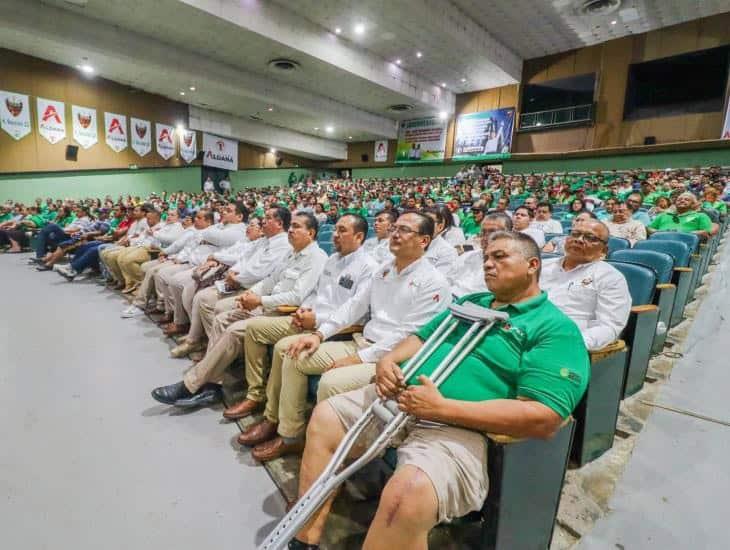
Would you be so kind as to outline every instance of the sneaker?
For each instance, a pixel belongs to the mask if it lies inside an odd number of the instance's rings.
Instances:
[[[29,265],[33,265],[41,263],[42,259],[40,258],[34,257],[32,257],[28,259],[27,262]]]
[[[123,310],[121,314],[121,318],[131,318],[140,317],[144,315],[144,310],[133,304]]]
[[[57,264],[53,266],[53,270],[55,271],[70,281],[73,281],[78,274],[70,265],[61,265]]]

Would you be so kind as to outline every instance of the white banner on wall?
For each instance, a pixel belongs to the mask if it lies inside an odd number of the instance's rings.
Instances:
[[[98,139],[96,110],[80,106],[72,105],[73,135],[74,140],[84,149],[88,149],[97,143]]]
[[[37,99],[37,114],[39,133],[44,138],[51,144],[55,144],[66,138],[65,115],[65,104],[62,102],[44,99],[39,97]]]
[[[184,130],[180,136],[180,155],[189,165],[196,157],[197,153],[196,136],[196,132],[191,130]]]
[[[7,91],[0,91],[0,127],[12,137],[17,140],[20,140],[31,132],[29,96]]]
[[[723,128],[721,139],[730,139],[730,101],[729,99],[725,118]]]
[[[238,168],[238,141],[227,139],[215,135],[203,133],[203,149],[204,153],[203,160],[203,165],[236,171]]]
[[[104,112],[105,124],[105,139],[108,146],[113,150],[118,153],[127,148],[128,144],[127,133],[126,115]]]
[[[151,125],[150,121],[130,117],[130,124],[131,146],[134,151],[141,157],[142,157],[151,152],[152,147],[151,132]]]
[[[172,126],[156,123],[155,122],[156,140],[156,148],[158,153],[163,159],[167,160],[174,156],[175,152],[174,133],[176,132]]]
[[[374,142],[374,162],[387,162],[388,154],[388,140],[379,140]]]

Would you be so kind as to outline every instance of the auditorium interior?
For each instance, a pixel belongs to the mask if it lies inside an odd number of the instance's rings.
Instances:
[[[723,495],[730,493],[730,421],[724,387],[730,387],[723,341],[730,332],[730,256],[726,244],[730,193],[730,0],[0,0],[0,268],[4,287],[0,325],[0,433],[0,530],[7,550],[77,549],[372,550],[399,547],[410,550],[712,550],[729,548]]]

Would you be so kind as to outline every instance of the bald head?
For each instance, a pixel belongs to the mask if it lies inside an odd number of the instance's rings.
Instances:
[[[574,224],[565,242],[565,256],[567,263],[575,265],[592,262],[604,258],[607,252],[607,245],[609,237],[609,231],[607,227],[603,222],[591,218],[577,222]]]

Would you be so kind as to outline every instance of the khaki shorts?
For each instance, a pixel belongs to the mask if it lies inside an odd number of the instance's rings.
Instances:
[[[417,422],[406,428],[405,433],[396,437],[398,466],[411,465],[420,469],[428,476],[434,488],[438,501],[438,523],[445,522],[482,508],[488,492],[487,443],[486,437],[477,432],[457,427],[425,422]],[[347,430],[350,428],[377,397],[373,383],[362,388],[331,397],[327,400]],[[380,432],[375,424],[360,437],[357,450],[362,451],[376,439]]]

